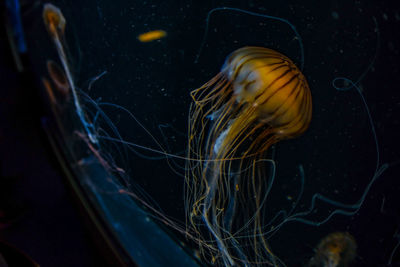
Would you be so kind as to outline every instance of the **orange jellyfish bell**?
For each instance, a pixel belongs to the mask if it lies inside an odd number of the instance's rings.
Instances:
[[[52,38],[56,38],[64,34],[66,21],[62,13],[59,8],[53,5],[53,4],[48,3],[44,5],[43,12],[43,19],[45,23],[47,29]]]
[[[235,51],[228,56],[219,74],[201,87],[191,92],[193,102],[190,107],[188,148],[185,184],[187,220],[194,236],[200,240],[200,253],[206,260],[211,258],[210,264],[227,266],[244,265],[264,266],[269,264],[276,266],[278,261],[269,248],[265,233],[264,213],[268,214],[267,197],[273,183],[275,172],[275,161],[266,158],[266,152],[271,145],[281,140],[295,137],[304,133],[310,124],[312,113],[312,101],[309,86],[304,76],[289,58],[273,50],[260,47],[244,47]]]
[[[271,49],[260,47],[244,47],[235,51],[227,58],[221,71],[232,84],[233,90],[238,102],[243,101],[247,102],[257,107],[257,115],[261,121],[264,121],[274,128],[274,132],[282,137],[294,137],[303,133],[308,127],[311,120],[312,106],[311,96],[308,84],[304,76],[291,60],[285,56]]]

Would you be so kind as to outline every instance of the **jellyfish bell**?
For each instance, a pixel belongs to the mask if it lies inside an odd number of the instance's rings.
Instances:
[[[62,35],[64,34],[66,21],[62,13],[59,8],[53,5],[53,4],[48,3],[44,5],[43,12],[43,19],[49,33],[53,38],[57,38],[57,35],[61,34]]]
[[[64,71],[53,61],[52,60],[48,60],[46,66],[47,64],[47,67],[48,73],[55,86],[55,87],[59,93],[65,97],[67,97],[69,93],[69,89],[70,90],[68,81]]]
[[[225,61],[220,73],[201,87],[191,92],[194,102],[190,108],[189,127],[188,162],[186,177],[186,192],[188,219],[197,233],[208,232],[210,237],[204,240],[205,247],[212,248],[210,253],[216,258],[220,257],[223,264],[227,266],[234,266],[239,258],[241,262],[275,263],[274,257],[268,246],[263,234],[262,211],[267,206],[264,200],[269,191],[271,185],[266,174],[267,164],[275,163],[264,159],[266,152],[271,145],[281,140],[296,137],[305,132],[311,122],[312,104],[310,89],[304,76],[290,59],[276,51],[261,47],[243,47],[230,54]],[[247,235],[251,232],[254,240],[249,243],[235,237],[241,234]],[[192,216],[198,216],[199,220],[194,220]],[[197,164],[199,160],[205,164]]]
[[[354,260],[356,256],[357,244],[354,237],[350,234],[346,232],[333,232],[324,237],[319,243],[315,250],[315,254],[307,265],[311,267],[314,266],[327,266],[331,267],[344,266],[349,266],[349,263]]]
[[[302,134],[308,127],[311,120],[311,113],[312,109],[311,100],[311,96],[308,84],[304,76],[292,61],[285,56],[271,49],[260,47],[244,47],[235,51],[227,58],[221,71],[232,84],[233,91],[238,103],[244,101],[256,108],[255,112],[260,120],[268,124],[275,129],[274,132],[283,137],[295,137]]]

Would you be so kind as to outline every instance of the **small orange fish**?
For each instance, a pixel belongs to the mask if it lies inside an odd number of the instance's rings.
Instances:
[[[153,31],[152,31],[144,33],[141,34],[137,37],[140,42],[149,42],[160,39],[164,37],[166,37],[167,33],[165,31],[161,30],[155,30]]]

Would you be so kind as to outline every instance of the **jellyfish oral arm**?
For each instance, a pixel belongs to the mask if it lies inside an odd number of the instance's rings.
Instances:
[[[222,132],[217,138],[215,143],[213,149],[214,154],[218,154],[220,151],[222,143],[223,144],[226,137],[229,132],[230,128],[230,126]]]

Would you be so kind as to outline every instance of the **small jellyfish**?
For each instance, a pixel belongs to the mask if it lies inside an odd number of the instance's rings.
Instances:
[[[47,69],[50,77],[54,84],[55,84],[56,88],[63,96],[67,96],[70,88],[69,89],[69,84],[66,76],[64,71],[53,61],[48,59],[47,64]]]
[[[43,19],[45,23],[45,25],[50,35],[54,38],[59,38],[57,37],[64,34],[66,21],[59,8],[51,4],[45,4],[44,6],[43,15]]]
[[[335,232],[328,235],[322,239],[318,245],[315,250],[315,255],[311,259],[308,266],[323,267],[344,267],[348,266],[350,262],[354,259],[356,255],[356,251],[357,247],[356,242],[353,236],[346,232]]]

